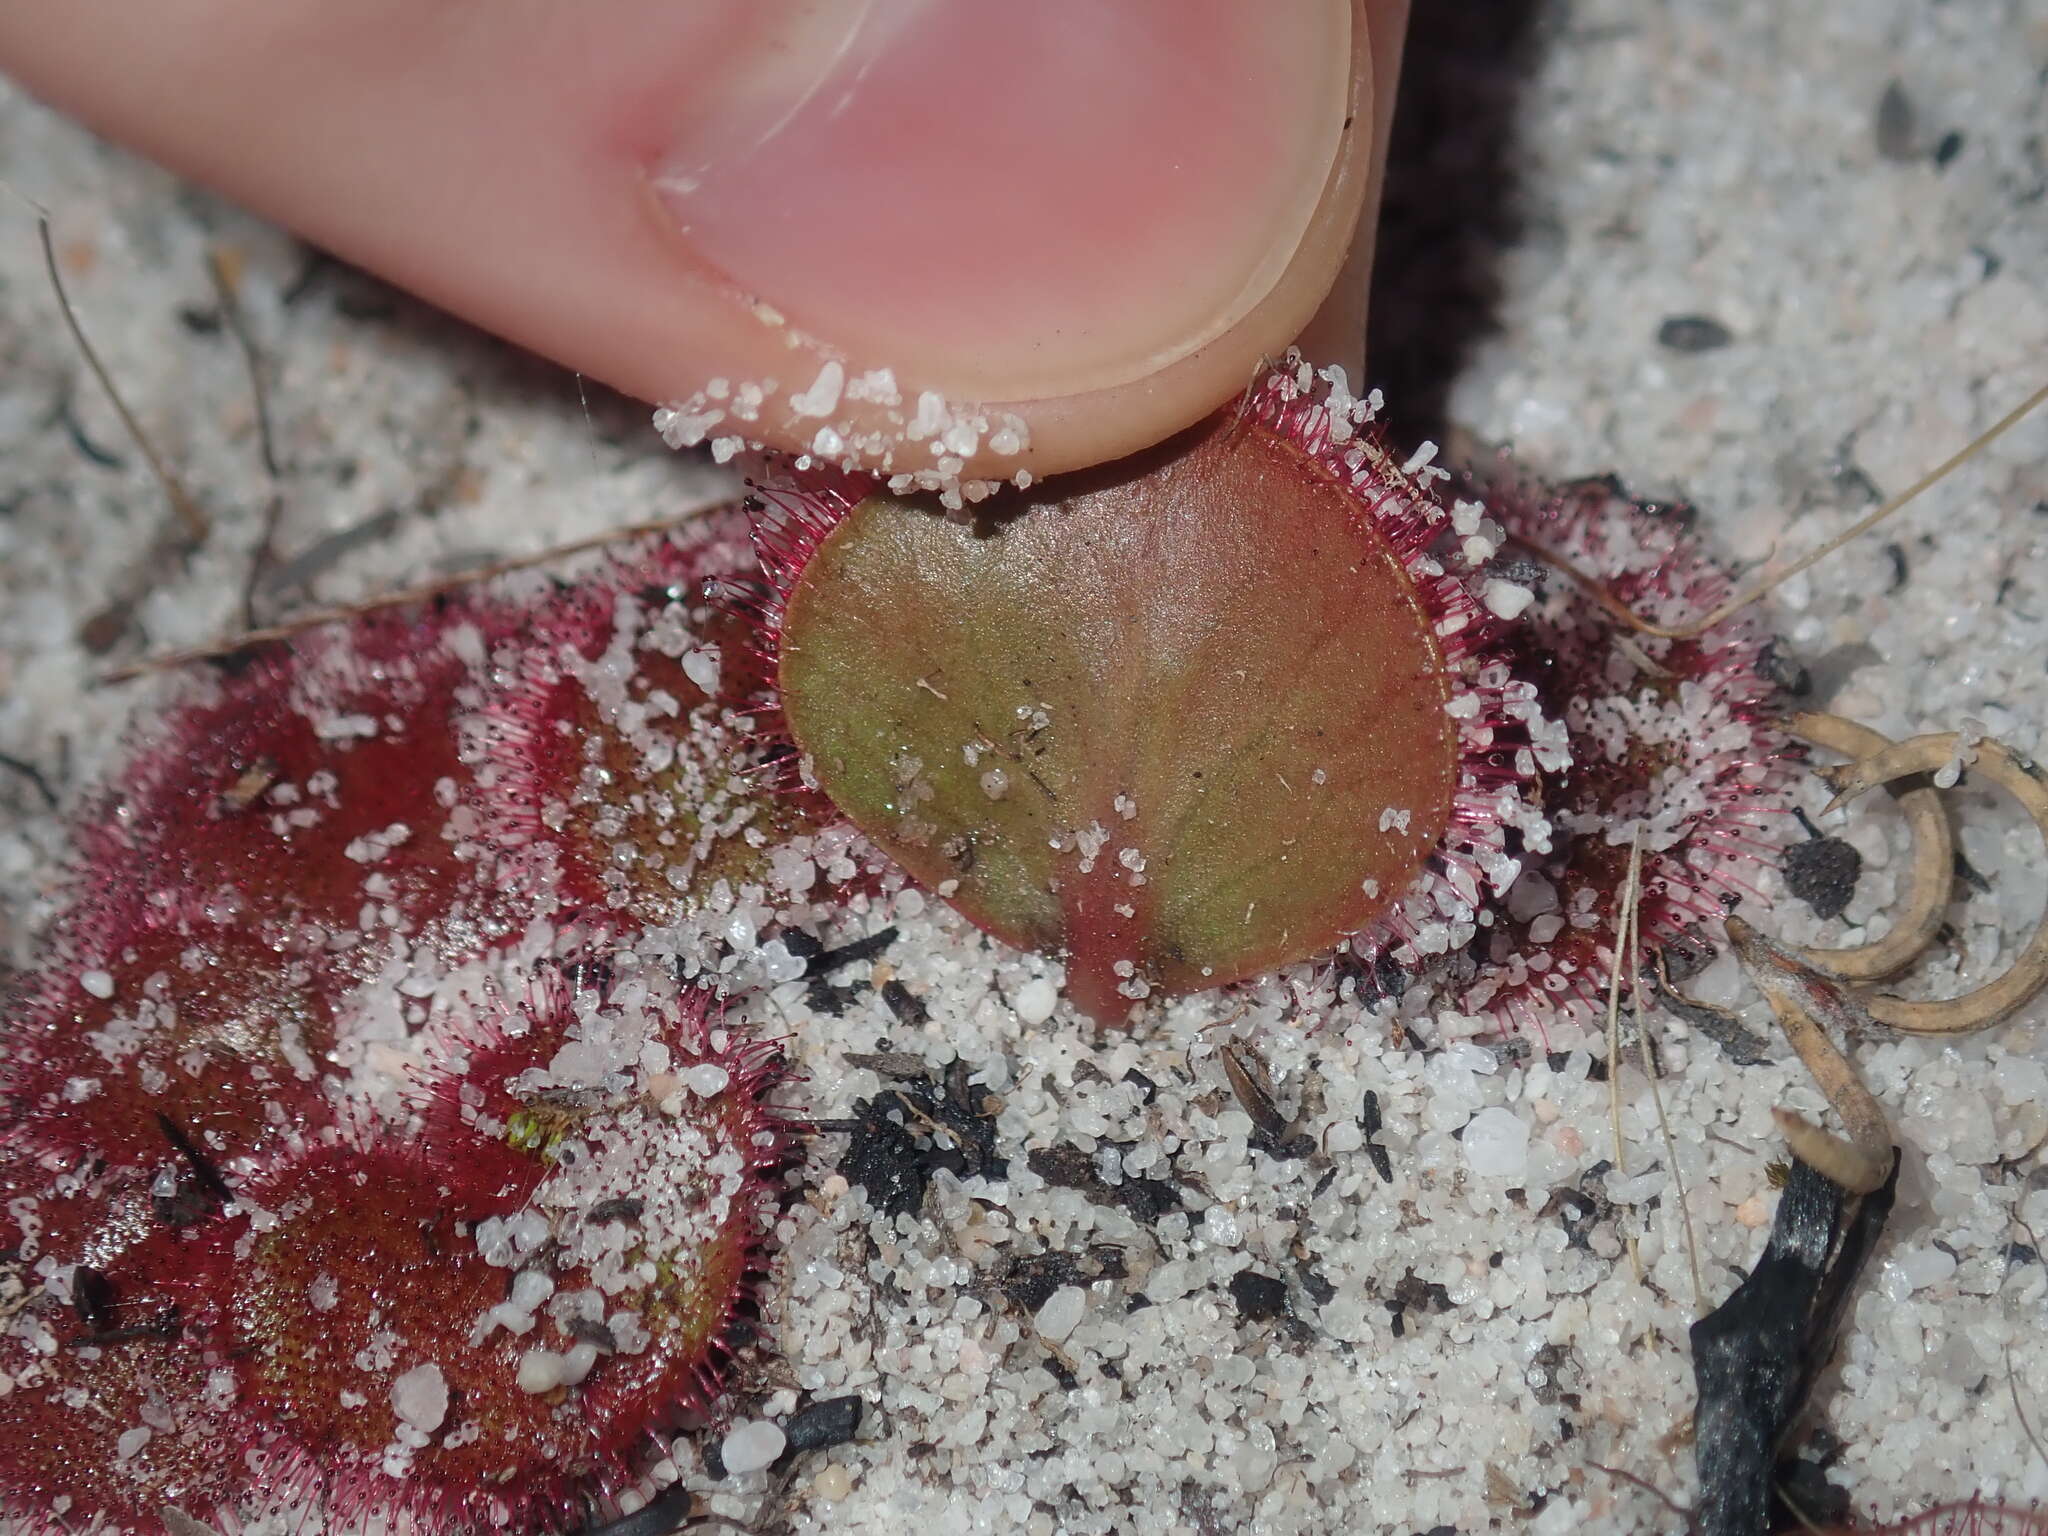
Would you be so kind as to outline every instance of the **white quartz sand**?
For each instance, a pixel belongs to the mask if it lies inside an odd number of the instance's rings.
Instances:
[[[802,1461],[793,1482],[754,1470],[713,1483],[688,1439],[663,1468],[754,1529],[857,1531],[1666,1531],[1669,1512],[1594,1467],[1615,1465],[1688,1500],[1692,1297],[1668,1155],[1641,1071],[1623,1072],[1624,1172],[1584,1173],[1613,1154],[1607,1095],[1584,1054],[1516,1057],[1425,1016],[1426,1058],[1300,968],[1254,991],[1234,1033],[1261,1053],[1317,1154],[1283,1163],[1255,1150],[1217,1055],[1225,1008],[1208,996],[1158,1009],[1132,1034],[1099,1034],[1058,1001],[1056,967],[988,945],[936,903],[909,892],[827,934],[902,929],[884,963],[929,1009],[929,1024],[904,1026],[871,993],[842,1019],[809,1016],[798,984],[775,994],[818,1114],[842,1114],[881,1082],[847,1055],[884,1049],[970,1064],[1002,1104],[1007,1181],[938,1179],[920,1218],[881,1219],[829,1169],[844,1140],[820,1138],[770,1302],[778,1379],[734,1408],[725,1461],[761,1466],[801,1390],[864,1395],[876,1408],[857,1443]],[[1501,323],[1452,390],[1453,425],[1547,477],[1615,470],[1640,492],[1693,499],[1710,547],[1742,563],[1807,548],[1979,431],[2048,375],[2048,13],[2028,0],[1868,0],[1832,5],[1586,0],[1544,8],[1512,146],[1525,228],[1501,257]],[[644,410],[600,399],[587,420],[575,381],[340,270],[313,276],[293,241],[92,139],[17,95],[0,93],[0,178],[49,207],[73,298],[111,370],[214,524],[184,571],[154,571],[135,617],[153,649],[235,629],[266,521],[279,560],[254,597],[259,617],[368,593],[714,499],[726,471],[663,448]],[[2048,1007],[1956,1044],[1871,1039],[1854,1050],[1906,1148],[1901,1194],[1816,1414],[1844,1447],[1831,1475],[1878,1519],[1966,1495],[2048,1499],[2048,1463],[2022,1440],[2008,1379],[2048,1425],[2048,1161]],[[37,769],[58,803],[0,767],[0,960],[29,964],[62,858],[61,816],[83,808],[123,725],[162,685],[98,686],[77,627],[138,579],[165,507],[58,322],[25,204],[0,197],[0,751]],[[2048,419],[2039,419],[1886,530],[1779,592],[1771,614],[1831,707],[1895,734],[1976,722],[2026,752],[2048,750]],[[1819,1106],[1796,1062],[1738,1069],[1678,1021],[1662,1020],[1663,1088],[1711,1305],[1757,1255],[1771,1216],[1772,1105]],[[1921,986],[1950,991],[1997,970],[2040,909],[2048,860],[2008,805],[1961,793],[1962,850],[1990,884],[1959,902]],[[263,469],[242,352],[215,327],[207,241],[236,249],[283,475]],[[1030,1149],[1079,1148],[1105,1186],[1179,1170],[1187,1209],[1152,1222],[1029,1172]],[[1902,853],[1881,807],[1851,823],[1870,866],[1850,917],[1879,910]],[[1028,1307],[999,1283],[1021,1258],[1096,1254]],[[1382,1104],[1392,1183],[1378,1177],[1357,1120],[1368,1089]],[[1288,1315],[1266,1318],[1229,1286],[1242,1270],[1280,1281]],[[1659,343],[1666,320],[1716,321],[1727,344],[1696,352]],[[1791,901],[1759,923],[1804,938],[1816,925]],[[1745,998],[1725,962],[1699,988]]]

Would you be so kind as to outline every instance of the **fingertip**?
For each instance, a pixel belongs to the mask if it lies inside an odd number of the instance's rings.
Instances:
[[[1318,309],[1294,342],[1312,360],[1344,367],[1356,381],[1364,376],[1367,345],[1367,317],[1386,164],[1411,0],[1364,0],[1359,8],[1366,48],[1358,70],[1363,91],[1357,108],[1371,129],[1363,147],[1368,158],[1363,191],[1346,258]]]
[[[573,368],[654,402],[758,387],[759,403],[716,424],[726,433],[794,452],[836,442],[870,468],[921,468],[952,458],[965,475],[1045,474],[1088,464],[1156,442],[1225,400],[1305,325],[1339,270],[1367,190],[1372,145],[1364,0],[1310,0],[1277,8],[1248,0],[1037,0],[1025,7],[882,0],[859,8],[758,0],[632,0],[597,11],[459,4],[422,10],[395,0],[338,10],[305,0],[278,0],[259,27],[229,28],[223,0],[138,13],[114,0],[75,0],[58,26],[0,30],[9,66],[69,110],[435,303]]]
[[[897,28],[881,61],[862,53],[872,39],[839,37],[834,58],[862,84],[851,100],[826,71],[788,70],[773,101],[753,100],[747,125],[697,123],[649,167],[655,212],[678,258],[752,333],[737,350],[646,356],[652,336],[636,339],[625,387],[679,403],[684,417],[782,449],[821,452],[893,473],[953,460],[965,475],[1061,472],[1143,448],[1219,406],[1302,331],[1341,269],[1372,180],[1375,115],[1366,10],[1338,0],[1275,11],[1216,0],[1102,8],[1091,0],[1051,0],[1030,9],[942,7]],[[748,421],[735,423],[720,394],[746,380],[768,395]],[[1083,49],[1076,34],[1108,17],[1111,36]],[[935,419],[968,424],[952,435],[928,430]],[[834,410],[805,409],[837,391]]]

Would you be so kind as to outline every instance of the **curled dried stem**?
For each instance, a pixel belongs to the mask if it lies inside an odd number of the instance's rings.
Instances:
[[[2018,801],[2048,845],[2048,784],[2037,765],[1992,739],[1966,744],[1957,732],[1917,736],[1854,763],[1836,778],[1838,793],[1828,808],[1830,812],[1872,789],[1912,775],[1934,773],[1973,754],[1970,768],[2004,789]],[[1942,1001],[1914,1001],[1887,995],[1872,996],[1867,1004],[1872,1019],[1906,1033],[1941,1036],[1968,1033],[1987,1027],[2036,996],[2048,983],[2048,913],[2044,915],[2012,966],[1998,978],[1966,994]]]
[[[1897,802],[1906,820],[1911,843],[1907,893],[1885,937],[1865,944],[1840,948],[1801,948],[1793,951],[1808,964],[1849,981],[1876,981],[1906,968],[1935,940],[1952,887],[1955,850],[1954,832],[1938,791],[1926,784],[1902,791]],[[1789,718],[1784,727],[1791,736],[1857,761],[1878,755],[1896,745],[1886,736],[1863,725],[1831,714],[1804,711]],[[1840,788],[1841,770],[1822,773],[1833,787]]]
[[[1844,1124],[1848,1139],[1837,1137],[1782,1106],[1773,1115],[1795,1157],[1851,1193],[1867,1194],[1881,1187],[1891,1172],[1894,1155],[1889,1126],[1883,1111],[1829,1034],[1828,1025],[1846,1031],[1863,1021],[1860,1009],[1836,986],[1806,965],[1792,952],[1767,939],[1739,918],[1729,917],[1725,926],[1738,958],[1771,1007],[1785,1035]]]

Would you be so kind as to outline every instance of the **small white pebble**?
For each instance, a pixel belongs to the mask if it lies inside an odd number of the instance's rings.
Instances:
[[[114,990],[114,980],[109,972],[95,969],[86,971],[80,974],[79,981],[84,990],[94,997],[102,1000],[112,997]]]
[[[525,1352],[519,1363],[516,1380],[519,1387],[525,1393],[536,1395],[550,1391],[561,1383],[564,1360],[562,1356],[546,1348],[533,1348]]]
[[[729,1475],[737,1475],[763,1469],[773,1464],[786,1447],[786,1438],[782,1429],[771,1422],[743,1419],[735,1422],[722,1444],[720,1456]]]
[[[1917,1290],[1946,1281],[1954,1274],[1958,1266],[1954,1257],[1941,1249],[1928,1244],[1903,1247],[1898,1253],[1895,1260],[1913,1290]]]
[[[1039,977],[1024,984],[1015,996],[1015,1011],[1020,1021],[1029,1025],[1042,1024],[1050,1018],[1057,1006],[1058,990],[1050,979]]]
[[[1492,613],[1503,620],[1511,621],[1520,617],[1534,601],[1536,595],[1530,588],[1514,582],[1493,578],[1484,583],[1481,593],[1482,600]]]
[[[759,953],[765,978],[771,983],[777,984],[801,978],[806,972],[807,962],[791,953],[782,940],[778,939],[762,947]]]
[[[598,1345],[587,1341],[578,1341],[561,1357],[560,1380],[562,1385],[572,1386],[580,1384],[594,1367],[599,1357]]]
[[[844,387],[845,378],[843,365],[835,360],[824,363],[809,389],[790,396],[788,402],[792,411],[799,417],[821,418],[830,416],[838,407]]]
[[[716,696],[720,687],[722,671],[721,655],[717,647],[700,647],[687,652],[682,659],[681,665],[686,677],[707,696]]]
[[[821,1469],[813,1480],[814,1495],[823,1502],[837,1503],[849,1496],[852,1490],[852,1480],[847,1468],[838,1464],[831,1464]]]
[[[1034,1323],[1037,1333],[1054,1344],[1065,1340],[1082,1320],[1086,1305],[1086,1294],[1078,1286],[1061,1286],[1037,1311]]]
[[[437,1430],[445,1418],[450,1398],[449,1388],[440,1367],[429,1361],[406,1371],[394,1380],[390,1389],[391,1406],[400,1419],[424,1434]]]
[[[1466,1125],[1462,1139],[1462,1146],[1469,1165],[1474,1173],[1483,1177],[1513,1178],[1522,1176],[1526,1171],[1530,1131],[1527,1123],[1506,1108],[1495,1106],[1480,1110]]]
[[[681,1079],[691,1091],[701,1097],[710,1098],[724,1091],[730,1083],[730,1072],[716,1063],[704,1062],[691,1067],[681,1074]]]

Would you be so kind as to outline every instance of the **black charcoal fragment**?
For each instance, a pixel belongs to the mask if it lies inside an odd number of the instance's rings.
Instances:
[[[863,1188],[875,1209],[892,1216],[919,1211],[932,1175],[941,1168],[959,1177],[1002,1177],[1007,1162],[995,1152],[996,1127],[989,1096],[972,1085],[965,1064],[957,1061],[943,1085],[924,1078],[901,1082],[855,1106],[851,1120],[831,1126],[846,1131],[850,1141],[836,1168],[850,1183]]]
[[[1003,1265],[997,1282],[1005,1298],[1021,1312],[1034,1315],[1060,1290],[1070,1286],[1084,1289],[1098,1281],[1126,1279],[1127,1271],[1123,1249],[1112,1244],[1096,1244],[1078,1252],[1053,1252],[1009,1258]]]
[[[693,1496],[681,1486],[673,1486],[659,1493],[637,1512],[604,1524],[595,1524],[584,1528],[583,1536],[665,1536],[681,1527],[690,1516],[694,1505]],[[707,1471],[718,1447],[712,1445],[706,1450]],[[722,1461],[712,1475],[723,1477]]]
[[[1731,1063],[1740,1066],[1761,1064],[1771,1059],[1769,1043],[1760,1035],[1746,1027],[1734,1011],[1697,1001],[1664,984],[1662,979],[1652,974],[1648,976],[1652,996],[1659,1005],[1713,1042]]]
[[[1910,162],[1918,158],[1917,111],[1902,83],[1895,79],[1887,85],[1879,100],[1874,121],[1876,149],[1887,160],[1902,163]]]
[[[173,1148],[186,1162],[193,1178],[208,1192],[225,1205],[234,1201],[233,1191],[218,1170],[180,1126],[164,1113],[158,1111],[156,1118],[160,1129]]]
[[[1382,1109],[1377,1092],[1369,1090],[1365,1092],[1359,1124],[1363,1132],[1365,1148],[1376,1172],[1384,1184],[1391,1184],[1394,1180],[1391,1158],[1388,1150],[1378,1139],[1383,1127]]]
[[[907,989],[901,982],[891,979],[880,990],[883,1001],[900,1022],[909,1025],[921,1025],[929,1021],[929,1013],[924,1003]]]
[[[1715,350],[1728,346],[1733,340],[1732,334],[1724,324],[1710,317],[1701,315],[1683,315],[1668,318],[1659,326],[1657,341],[1667,349],[1683,353],[1694,354]]]
[[[783,1426],[787,1442],[783,1460],[805,1452],[828,1449],[851,1441],[857,1432],[866,1405],[863,1399],[855,1394],[813,1401],[788,1419]]]
[[[80,1264],[73,1267],[71,1287],[73,1308],[80,1319],[94,1334],[104,1334],[112,1329],[115,1294],[113,1284],[103,1272],[89,1265]]]
[[[1247,1321],[1264,1321],[1280,1316],[1286,1309],[1286,1285],[1281,1279],[1246,1269],[1233,1276],[1227,1285],[1241,1318]]]
[[[1824,920],[1839,916],[1853,898],[1862,869],[1861,854],[1848,842],[1835,837],[1821,837],[1793,845],[1784,852],[1782,869],[1788,891],[1808,904],[1816,916]]]
[[[1787,655],[1782,647],[1782,642],[1774,638],[1766,643],[1757,656],[1757,670],[1764,678],[1793,697],[1804,697],[1812,691],[1812,678],[1807,668],[1796,659]]]
[[[890,925],[875,933],[833,949],[817,951],[808,956],[807,977],[827,977],[846,966],[859,961],[870,960],[885,952],[898,938],[898,930]]]
[[[1027,1167],[1050,1185],[1080,1191],[1095,1205],[1125,1209],[1134,1219],[1150,1224],[1183,1206],[1175,1185],[1165,1180],[1127,1175],[1116,1185],[1107,1184],[1097,1170],[1093,1155],[1067,1145],[1032,1149],[1027,1155]],[[1136,1143],[1118,1143],[1119,1151],[1129,1151]]]
[[[1860,1269],[1881,1231],[1896,1194],[1897,1160],[1891,1178],[1880,1190],[1857,1200],[1806,1165],[1796,1161],[1785,1186],[1769,1241],[1753,1270],[1728,1300],[1690,1328],[1698,1399],[1695,1414],[1699,1495],[1692,1511],[1698,1536],[1749,1536],[1767,1530],[1784,1439],[1834,1350],[1836,1335]]]

